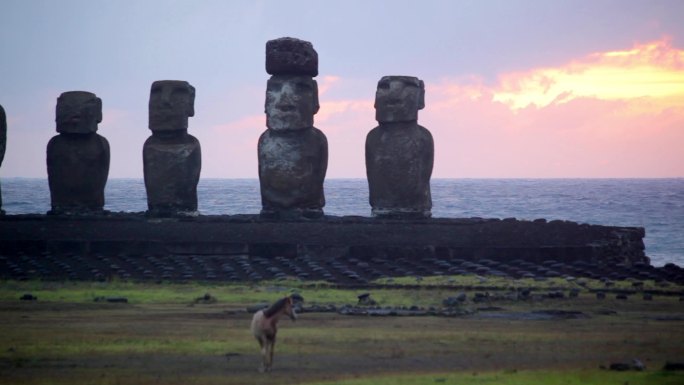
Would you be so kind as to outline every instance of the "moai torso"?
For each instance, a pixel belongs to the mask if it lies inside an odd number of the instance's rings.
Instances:
[[[58,98],[56,118],[58,135],[52,138],[47,145],[47,167],[52,209],[50,214],[85,214],[102,212],[105,203],[104,192],[108,176],[110,157],[109,145],[106,139],[95,132],[101,119],[101,100],[90,92],[74,91],[64,93]]]
[[[318,110],[317,82],[311,78],[317,75],[317,55],[310,43],[290,38],[283,38],[267,42],[266,51],[266,62],[267,72],[272,75],[267,84],[265,108],[268,129],[261,135],[258,145],[259,174],[262,202],[262,216],[278,218],[296,218],[301,217],[314,218],[322,216],[325,203],[323,186],[328,163],[328,148],[326,136],[313,125],[313,116]]]
[[[199,180],[201,165],[201,149],[199,141],[191,135],[186,134],[180,137],[163,138],[153,135],[147,139],[143,147],[144,176],[149,210],[151,214],[194,214],[198,209],[197,186]]]
[[[327,167],[327,139],[321,131],[313,127],[303,130],[281,132],[268,130],[261,135],[258,145],[259,167],[259,177],[261,186],[262,204],[264,210],[280,211],[294,209],[312,210],[313,211],[322,210],[325,204],[323,184]]]
[[[198,140],[187,133],[188,117],[194,116],[194,88],[185,81],[156,81],[152,86],[149,108],[150,119],[149,126],[153,133],[144,143],[143,152],[144,175],[148,205],[148,214],[155,216],[196,215],[198,206],[197,197],[197,189],[201,168],[201,148]]]
[[[417,124],[417,111],[423,107],[423,82],[414,77],[392,76],[381,79],[376,96],[376,115],[379,125],[369,132],[366,139],[366,165],[369,188],[369,199],[373,216],[401,218],[421,218],[430,217],[432,205],[430,187],[430,180],[433,166],[434,148],[433,137],[427,129]]]
[[[430,179],[433,162],[433,142],[432,137],[428,130],[418,125],[395,129],[379,126],[374,129],[368,134],[366,142],[366,161],[370,203],[375,216],[406,216],[429,217],[431,209]]]

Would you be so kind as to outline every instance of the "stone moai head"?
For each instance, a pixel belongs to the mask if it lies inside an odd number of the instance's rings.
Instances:
[[[424,97],[425,93],[423,81],[415,77],[405,76],[384,76],[378,83],[374,106],[376,110],[376,120],[380,123],[402,122],[417,121],[418,111],[424,108]]]
[[[188,118],[194,115],[195,88],[186,81],[172,80],[163,80],[153,82],[151,89],[149,103],[149,129],[155,132],[182,131],[188,129]]]
[[[272,130],[298,130],[313,127],[313,115],[319,111],[318,91],[317,82],[313,79],[318,73],[318,55],[310,42],[288,37],[278,39],[271,40],[266,43],[266,71],[273,76],[267,82],[265,106],[265,111],[267,118],[267,127]]]
[[[56,131],[60,133],[67,133],[86,134],[96,132],[98,128],[97,126],[102,120],[102,100],[92,93],[84,91],[69,91],[61,94],[57,100],[56,111]]]
[[[266,124],[269,129],[276,130],[295,130],[308,128],[313,126],[314,116],[319,110],[318,91],[317,82],[309,77],[296,75],[283,75],[281,76],[272,76],[267,83],[266,100],[265,102]]]

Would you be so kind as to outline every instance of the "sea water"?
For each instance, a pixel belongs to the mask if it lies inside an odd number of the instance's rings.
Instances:
[[[432,179],[431,184],[434,217],[466,218],[471,217],[564,220],[593,224],[644,227],[646,231],[646,253],[657,267],[671,262],[684,267],[684,178],[669,179]],[[258,179],[201,179],[198,188],[199,211],[205,215],[257,214],[261,207]],[[9,214],[46,213],[50,208],[49,188],[46,179],[4,178],[2,182],[3,209]],[[366,179],[329,179],[325,181],[326,214],[342,216],[347,215],[370,216]],[[109,179],[105,194],[105,209],[117,212],[141,212],[147,209],[145,189],[143,179]]]

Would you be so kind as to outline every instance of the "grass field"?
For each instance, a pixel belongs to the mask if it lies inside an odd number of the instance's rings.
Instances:
[[[257,285],[151,284],[116,281],[96,283],[78,282],[0,281],[0,384],[424,384],[684,384],[684,373],[660,371],[666,361],[684,361],[684,303],[675,296],[658,296],[648,302],[635,295],[628,300],[596,300],[593,294],[583,290],[578,298],[515,301],[497,300],[484,304],[465,303],[474,314],[461,317],[372,317],[346,316],[335,313],[303,313],[297,322],[281,321],[273,373],[258,374],[258,346],[248,330],[251,316],[244,308],[254,303],[269,302],[295,291],[303,296],[307,304],[355,304],[360,290],[348,290],[290,282],[268,282]],[[442,299],[455,294],[453,290],[438,288],[370,289],[373,298],[383,306],[441,306]],[[546,309],[583,312],[587,319],[525,320],[507,315]],[[629,362],[636,357],[646,365],[647,371],[614,372],[598,368],[613,362]],[[128,297],[129,303],[93,302],[95,297]],[[218,301],[209,305],[194,302],[208,292]],[[26,292],[38,297],[38,301],[18,301]],[[526,284],[522,282],[496,282],[504,287]],[[476,310],[484,306],[498,311]]]

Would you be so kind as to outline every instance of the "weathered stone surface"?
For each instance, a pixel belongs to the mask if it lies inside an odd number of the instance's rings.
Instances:
[[[591,277],[594,270],[614,270],[633,278],[647,268],[655,279],[683,283],[683,278],[669,278],[669,268],[649,266],[643,248],[644,229],[580,224],[569,222],[534,223],[527,221],[464,219],[379,220],[372,218],[327,216],[317,221],[303,220],[277,221],[254,215],[217,216],[200,216],[189,218],[150,219],[141,213],[110,213],[105,216],[58,217],[39,215],[6,215],[0,219],[0,279],[68,279],[103,280],[113,277],[139,280],[207,280],[242,281],[296,277],[305,280],[324,280],[341,284],[366,285],[379,278],[402,277],[432,276],[438,270],[453,274],[476,274],[483,265],[490,265],[514,278],[523,278],[519,266],[531,267],[562,263],[578,277]],[[497,296],[503,299],[540,299],[542,293],[532,294],[529,287]],[[680,296],[680,292],[649,290],[645,292],[661,295]],[[483,290],[490,290],[488,277],[481,277],[478,285]],[[606,288],[601,293],[621,293],[625,290]],[[631,295],[637,295],[643,291],[627,291]]]
[[[109,144],[105,138],[96,133],[98,124],[102,118],[102,101],[92,93],[80,91],[64,92],[58,99],[56,111],[57,130],[60,134],[52,138],[47,145],[47,163],[48,179],[51,197],[51,214],[77,214],[102,212],[105,203],[104,191],[108,176],[110,157]]]
[[[270,77],[267,84],[265,107],[265,111],[267,119],[266,123],[269,130],[284,131],[301,130],[313,127],[314,115],[319,111],[318,89],[316,81],[307,76],[281,75]]]
[[[684,371],[684,363],[680,362],[673,362],[667,361],[661,370],[666,371]]]
[[[433,137],[427,129],[417,124],[417,111],[424,107],[424,95],[423,82],[414,77],[400,76],[385,76],[379,82],[375,100],[376,115],[379,125],[369,132],[366,139],[366,168],[369,187],[369,198],[373,216],[382,217],[415,218],[430,217],[432,205],[430,187],[430,180],[433,167],[434,151]]]
[[[148,138],[143,147],[143,155],[144,177],[146,188],[149,214],[154,216],[179,215],[185,214],[190,215],[196,214],[198,208],[197,187],[199,181],[201,168],[201,149],[199,141],[191,135],[184,133],[178,136],[166,137],[155,135]]]
[[[424,109],[424,82],[416,77],[408,76],[384,76],[378,81],[374,106],[376,110],[376,119],[380,124],[385,123],[408,122],[417,121],[418,117],[418,110]]]
[[[98,128],[96,125],[102,121],[102,101],[95,94],[84,91],[69,91],[61,94],[57,101],[56,110],[56,129],[58,133],[81,134],[86,134],[96,132]]]
[[[266,73],[273,75],[304,75],[314,77],[318,75],[318,56],[311,43],[309,42],[289,37],[285,37],[277,39],[271,40],[266,43]]]
[[[89,134],[63,134],[53,137],[49,142],[47,148],[47,163],[48,177],[51,199],[51,214],[67,214],[90,213],[102,211],[105,203],[104,191],[108,176],[110,157],[109,144],[105,138],[95,133]]]
[[[194,110],[195,88],[186,81],[174,80],[160,80],[152,83],[149,102],[149,129],[154,132],[163,131],[170,131],[187,130],[188,126],[188,118],[194,116]]]
[[[144,175],[148,205],[148,215],[155,216],[197,215],[197,190],[201,169],[201,147],[199,141],[187,132],[189,117],[194,116],[195,89],[187,81],[165,80],[154,82],[151,87],[149,106],[149,127],[153,134],[146,141],[143,147],[143,157]]]
[[[110,297],[102,296],[98,296],[93,299],[94,302],[99,302],[120,303],[128,303],[128,299],[125,297],[116,296]]]
[[[262,201],[262,214],[269,216],[275,216],[296,217],[300,215],[311,217],[321,216],[325,201],[323,185],[327,168],[328,154],[327,140],[324,134],[318,129],[312,127],[306,130],[292,131],[284,131],[268,130],[261,135],[258,144],[259,175]]]
[[[467,299],[467,295],[463,292],[459,292],[456,296],[449,297],[443,300],[442,302],[443,306],[448,307],[454,307],[459,306],[464,303]]]
[[[52,245],[85,242],[93,252],[133,251],[159,253],[216,254],[217,245],[247,244],[247,254],[291,258],[308,255],[314,260],[316,255],[328,255],[333,261],[349,254],[358,261],[377,260],[387,263],[402,260],[409,262],[434,258],[443,254],[469,272],[473,272],[477,264],[465,262],[490,259],[500,264],[507,261],[523,260],[529,265],[538,265],[544,261],[552,259],[574,264],[580,261],[586,262],[585,272],[600,267],[613,267],[619,263],[631,264],[648,262],[643,246],[644,229],[640,228],[587,225],[570,222],[553,222],[542,224],[525,221],[506,222],[493,219],[469,219],[377,220],[372,218],[327,216],[318,222],[305,220],[282,222],[261,218],[255,215],[221,216],[201,216],[182,220],[166,219],[152,224],[142,215],[113,213],[106,217],[65,219],[40,216],[7,215],[0,220],[0,246],[15,245],[19,247],[22,241],[46,241]],[[243,255],[245,248],[225,247],[223,253],[235,252]],[[338,268],[345,270],[353,266],[343,265]],[[668,274],[668,269],[662,268],[660,274]]]
[[[6,114],[4,108],[0,104],[0,168],[3,162],[6,148],[7,129],[6,118]],[[3,215],[5,213],[2,209],[2,195],[1,182],[0,185],[0,215]]]
[[[646,369],[646,366],[638,359],[633,359],[631,363],[627,363],[621,362],[611,363],[608,368],[609,370],[614,371],[628,371],[632,370],[637,371],[642,371]]]
[[[283,38],[267,42],[267,71],[274,74],[267,82],[265,106],[267,130],[259,137],[258,148],[259,176],[262,201],[262,216],[275,218],[322,217],[325,203],[323,184],[328,164],[328,148],[326,136],[314,126],[314,116],[319,110],[317,82],[310,77],[317,75],[317,56],[310,43],[290,38]]]

